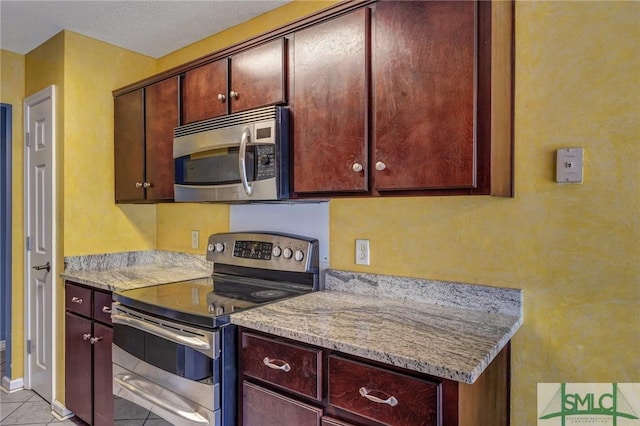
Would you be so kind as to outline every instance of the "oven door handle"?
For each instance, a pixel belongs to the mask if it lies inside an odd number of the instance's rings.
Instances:
[[[142,320],[135,318],[124,313],[111,314],[112,323],[126,325],[149,333],[173,342],[179,344],[187,346],[200,351],[207,351],[211,349],[211,344],[200,336],[189,334],[175,330],[170,330],[158,325]]]
[[[167,401],[157,395],[167,395],[167,390],[147,380],[126,374],[119,374],[114,376],[114,380],[118,385],[140,398],[164,409],[177,416],[190,422],[190,424],[206,425],[210,425],[209,419],[198,413],[192,403],[177,395],[172,392],[169,393],[171,397],[172,401]],[[145,391],[145,387],[150,389]]]
[[[246,152],[246,147],[249,142],[249,138],[251,137],[250,129],[248,127],[243,130],[239,150],[239,172],[241,181],[245,192],[247,196],[251,196],[253,192],[253,188],[248,181],[247,174],[246,162],[245,158]]]

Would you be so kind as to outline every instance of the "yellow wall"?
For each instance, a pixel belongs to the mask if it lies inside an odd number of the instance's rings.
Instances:
[[[637,309],[640,297],[640,202],[639,171],[640,49],[639,2],[516,2],[515,199],[484,197],[447,197],[367,199],[341,199],[330,201],[330,265],[335,268],[514,287],[525,290],[525,322],[512,342],[512,425],[521,426],[536,424],[536,387],[538,382],[640,381],[639,343],[640,316]],[[158,207],[158,245],[187,250],[190,225],[204,226],[208,220],[190,217],[179,221],[187,206]],[[585,182],[580,185],[561,185],[554,182],[554,153],[557,148],[579,146],[585,149]],[[198,43],[159,60],[159,69],[165,69],[207,53]],[[353,264],[354,238],[368,238],[371,242],[371,266],[365,267]],[[204,40],[219,48],[236,41],[215,37]],[[204,206],[199,211],[218,214],[217,206]],[[170,246],[168,241],[183,241]]]
[[[21,342],[23,338],[23,329],[16,325],[16,319],[21,311],[24,304],[23,277],[23,239],[19,237],[23,235],[22,231],[24,222],[22,199],[21,193],[17,193],[22,188],[23,182],[22,166],[23,160],[23,107],[22,102],[24,97],[25,83],[25,56],[4,50],[0,50],[0,102],[12,105],[12,226],[12,280],[11,284],[12,300],[12,337]],[[14,345],[11,349],[12,373],[14,377],[21,377],[23,369],[22,359],[23,355],[23,345]]]
[[[518,2],[516,6],[515,199],[474,197],[335,200],[331,202],[331,266],[337,268],[524,288],[525,323],[512,341],[512,425],[519,426],[536,425],[536,383],[541,382],[640,382],[640,310],[640,165],[640,2]],[[561,185],[554,182],[554,153],[557,148],[579,146],[585,149],[585,179],[582,185]],[[356,266],[352,262],[355,238],[371,239],[371,267]]]
[[[525,290],[525,321],[512,342],[512,425],[521,426],[536,424],[536,386],[538,382],[640,381],[639,341],[640,259],[640,144],[640,55],[640,2],[517,2],[516,7],[515,198],[449,197],[332,200],[330,210],[331,266],[335,268],[515,287]],[[146,217],[145,206],[111,206],[113,198],[112,133],[111,89],[142,79],[132,64],[148,64],[147,59],[134,57],[101,73],[103,55],[115,48],[66,32],[65,56],[64,139],[65,216],[64,255],[135,249],[145,247],[202,253],[190,248],[190,230],[201,230],[201,248],[207,234],[228,228],[228,207],[202,204],[160,205]],[[244,26],[206,39],[156,61],[159,72],[311,12],[295,12],[307,2],[295,2],[277,11],[259,25]],[[559,185],[554,182],[554,150],[572,146],[585,147],[585,182],[580,185]],[[371,242],[371,267],[353,265],[354,238],[368,238]],[[34,71],[36,56],[47,56],[33,51],[27,58],[27,95],[49,84]],[[107,221],[113,229],[100,229],[94,241],[86,239],[90,224]],[[109,117],[83,129],[70,115],[96,121],[93,110]],[[85,173],[104,173],[89,196]],[[77,161],[94,152],[105,157],[90,165]],[[21,233],[15,233],[16,251],[22,252]],[[151,241],[149,225],[155,223],[156,242]],[[44,47],[58,51],[56,37]],[[90,85],[101,85],[101,79],[114,79],[94,91]],[[22,269],[14,264],[14,277],[22,277]],[[112,239],[111,234],[126,239],[122,243]],[[22,167],[14,173],[21,183]],[[96,49],[85,56],[83,49]],[[100,76],[91,82],[91,72]],[[21,220],[22,210],[13,217]],[[14,208],[21,208],[21,198]]]
[[[64,219],[64,255],[68,256],[98,253],[154,249],[156,245],[156,205],[118,205],[114,203],[114,179],[113,102],[112,91],[153,74],[156,70],[156,60],[70,31],[65,31],[65,125],[64,196],[65,200]]]

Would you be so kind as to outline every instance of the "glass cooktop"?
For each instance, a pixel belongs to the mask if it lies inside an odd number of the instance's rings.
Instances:
[[[170,318],[191,324],[209,327],[215,327],[229,323],[229,314],[275,301],[310,292],[310,287],[295,284],[252,279],[241,277],[222,277],[216,276],[203,278],[115,292],[112,297],[124,305],[154,315]]]

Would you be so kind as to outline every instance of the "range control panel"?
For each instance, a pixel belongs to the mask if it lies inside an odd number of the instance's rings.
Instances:
[[[239,233],[223,233],[210,235],[208,240],[206,256],[207,260],[217,263],[221,263],[233,265],[293,272],[317,272],[319,259],[318,240],[296,235],[257,232]]]

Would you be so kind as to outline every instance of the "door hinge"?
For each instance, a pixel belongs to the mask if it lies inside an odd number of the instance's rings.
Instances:
[[[26,132],[26,138],[25,136],[26,142],[26,146],[29,147],[30,145],[30,132]]]
[[[27,340],[27,346],[26,348],[27,354],[31,354],[31,340]]]
[[[31,240],[30,236],[27,236],[26,239],[26,250],[29,251],[31,250]]]

